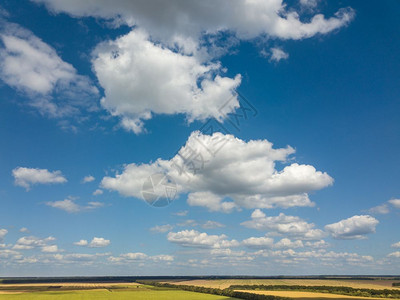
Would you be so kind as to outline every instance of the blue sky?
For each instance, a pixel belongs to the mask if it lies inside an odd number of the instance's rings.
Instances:
[[[395,274],[400,266],[400,237],[398,233],[400,208],[399,171],[400,60],[399,2],[322,1],[316,0],[286,1],[221,2],[139,1],[77,1],[39,0],[13,2],[2,1],[0,13],[0,135],[3,141],[0,151],[0,276],[87,275],[172,275]],[[150,179],[165,178],[154,192],[156,198],[172,200],[169,206],[155,207],[145,202]],[[165,194],[165,181],[169,181],[176,194],[169,197]]]

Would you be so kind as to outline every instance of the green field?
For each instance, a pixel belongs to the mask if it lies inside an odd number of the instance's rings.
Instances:
[[[22,293],[14,294],[0,294],[0,299],[37,300],[55,299],[66,300],[72,299],[75,300],[109,299],[132,300],[138,299],[143,300],[153,300],[157,299],[172,300],[219,300],[234,299],[226,297],[178,290],[170,289],[163,289],[144,286],[140,286],[140,288],[116,289],[77,290],[44,291],[37,291],[31,289]]]

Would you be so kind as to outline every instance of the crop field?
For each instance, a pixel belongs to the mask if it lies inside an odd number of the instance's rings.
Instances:
[[[315,286],[342,286],[355,288],[376,289],[380,290],[385,289],[399,289],[399,287],[392,287],[392,283],[399,281],[387,280],[354,280],[308,279],[218,279],[214,280],[197,280],[175,281],[167,281],[172,284],[200,286],[214,288],[218,288],[222,289],[230,287],[232,285],[292,285]]]
[[[309,292],[287,291],[251,291],[252,293],[257,294],[266,295],[270,295],[282,297],[287,297],[295,299],[300,299],[307,300],[305,299],[316,300],[322,299],[326,300],[341,299],[346,300],[350,300],[354,299],[355,300],[363,299],[372,300],[370,299],[377,300],[381,300],[386,298],[361,297],[351,296],[333,294],[321,293]],[[246,290],[246,292],[251,292],[247,290]]]
[[[189,299],[198,300],[219,300],[234,299],[228,297],[205,294],[179,290],[163,288],[159,288],[133,283],[92,283],[59,283],[57,284],[16,284],[8,285],[0,284],[0,300],[6,299],[31,300],[44,300],[49,299],[72,300],[76,299],[83,300],[100,299],[114,300],[112,299],[131,300],[153,300],[157,299],[174,300],[185,300]]]

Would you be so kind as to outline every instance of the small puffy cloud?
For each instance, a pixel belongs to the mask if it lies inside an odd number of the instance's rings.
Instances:
[[[400,199],[392,199],[387,202],[389,203],[394,207],[398,209],[400,209]]]
[[[391,247],[396,248],[400,248],[400,240],[399,242],[392,244]]]
[[[10,86],[27,94],[31,101],[28,103],[33,107],[39,110],[42,114],[57,118],[80,114],[82,108],[93,109],[94,105],[92,99],[98,95],[98,91],[89,78],[78,74],[75,68],[70,64],[62,60],[58,55],[56,50],[29,31],[16,24],[10,23],[0,19],[1,24],[0,35],[1,44],[0,49],[0,79]]]
[[[19,231],[23,233],[28,233],[29,232],[28,228],[24,227],[22,227]]]
[[[147,33],[141,30],[135,29],[128,34],[119,38],[115,41],[101,44],[96,48],[93,62],[94,70],[105,92],[105,96],[101,101],[101,105],[113,115],[121,117],[121,124],[124,128],[137,134],[143,131],[144,121],[150,119],[153,114],[185,114],[189,123],[195,120],[205,120],[211,117],[221,120],[225,115],[219,110],[228,100],[232,98],[232,105],[229,113],[240,105],[236,97],[232,92],[241,82],[240,74],[233,78],[221,77],[220,64],[214,63],[204,64],[195,56],[183,54],[153,43]]]
[[[209,221],[207,221],[203,224],[200,226],[204,229],[210,229],[221,228],[225,227],[225,225],[220,223],[216,221],[207,220]]]
[[[150,231],[160,233],[164,233],[173,229],[175,227],[169,224],[166,224],[164,225],[157,226],[150,228]]]
[[[38,247],[45,247],[49,246],[48,243],[55,240],[55,238],[50,236],[44,239],[41,239],[37,237],[33,236],[25,236],[27,237],[22,237],[18,239],[16,243],[13,247],[14,250],[29,250]]]
[[[400,258],[400,251],[398,251],[388,254],[388,257],[395,258]]]
[[[111,243],[110,240],[105,239],[101,237],[94,237],[90,243],[86,240],[82,239],[79,241],[74,243],[74,245],[78,246],[82,246],[92,248],[99,248],[108,246]]]
[[[282,60],[288,59],[290,55],[280,48],[274,47],[269,50],[271,50],[270,55],[270,61],[278,62]]]
[[[168,241],[178,244],[185,247],[210,248],[224,248],[235,247],[240,244],[235,240],[227,240],[227,235],[209,235],[206,233],[201,233],[197,231],[193,230],[184,230],[179,232],[172,232],[168,233],[167,237]]]
[[[295,150],[291,147],[274,149],[272,143],[266,140],[251,140],[246,142],[231,135],[225,135],[216,131],[213,135],[205,135],[197,131],[191,134],[188,140],[176,156],[169,160],[158,159],[154,162],[149,164],[129,164],[125,166],[123,172],[115,175],[115,177],[104,177],[101,183],[102,187],[110,190],[114,190],[125,196],[140,198],[144,180],[153,174],[158,173],[165,174],[177,184],[178,194],[188,193],[188,204],[192,206],[202,206],[211,211],[219,211],[228,213],[241,207],[250,208],[280,208],[315,206],[308,197],[309,192],[318,190],[333,184],[333,178],[324,172],[318,171],[312,166],[293,163],[278,171],[275,166],[277,162],[287,162]],[[198,158],[199,162],[193,162],[195,170],[185,163],[184,158],[195,153]]]
[[[299,248],[303,248],[304,246],[303,242],[301,240],[297,240],[293,241],[289,239],[285,238],[283,238],[274,245],[274,248],[283,248],[290,249]]]
[[[374,214],[386,214],[390,213],[390,208],[393,207],[399,209],[400,209],[400,199],[392,199],[378,206],[372,208],[368,210],[369,213]]]
[[[299,217],[295,216],[289,216],[282,213],[277,216],[266,216],[266,214],[259,209],[256,209],[251,215],[251,219],[240,224],[246,227],[265,231],[269,231],[269,234],[276,235],[286,235],[290,236],[295,237],[302,240],[315,240],[319,239],[325,235],[323,231],[319,229],[314,229],[315,225],[312,223],[308,223],[304,220]]]
[[[146,254],[138,252],[139,253],[129,253],[121,254],[121,257],[125,258],[129,260],[143,260],[147,258],[148,256]]]
[[[61,171],[50,171],[46,169],[31,168],[21,167],[17,167],[11,172],[15,180],[15,185],[23,187],[29,190],[31,185],[42,184],[58,184],[67,182],[67,179],[62,175]]]
[[[102,238],[94,237],[88,246],[91,248],[94,248],[105,247],[109,245],[110,245],[110,240],[109,240]]]
[[[95,196],[102,195],[103,194],[103,190],[99,189],[96,189],[92,194]]]
[[[70,197],[68,198],[63,200],[57,201],[52,201],[46,202],[46,205],[55,208],[65,211],[69,213],[75,213],[92,210],[98,208],[105,206],[102,202],[98,202],[94,201],[89,202],[84,206],[80,205],[75,202],[75,198]]]
[[[90,203],[89,201],[87,205],[83,207],[83,210],[90,210],[102,207],[104,206],[104,203],[96,201],[91,201]]]
[[[369,213],[374,214],[388,214],[390,212],[389,207],[385,202],[384,204],[374,207],[368,210]]]
[[[43,246],[41,251],[47,253],[54,253],[59,251],[59,250],[57,245],[50,245],[46,246]]]
[[[362,239],[367,238],[364,236],[371,233],[375,233],[377,224],[378,225],[379,221],[373,217],[368,215],[357,215],[350,218],[342,220],[336,223],[330,224],[325,226],[325,230],[331,234],[333,238],[338,239]]]
[[[318,240],[320,241],[310,242],[306,242],[305,245],[307,247],[319,249],[322,248],[327,248],[331,245],[324,240]]]
[[[8,230],[4,229],[0,229],[0,241],[2,241],[7,234],[8,232]]]
[[[95,179],[95,177],[91,175],[87,175],[89,176],[85,176],[82,180],[82,183],[86,183],[93,182]]]
[[[273,238],[265,237],[251,237],[242,241],[242,244],[250,248],[259,249],[272,248],[274,244],[274,240]]]
[[[81,239],[80,241],[76,242],[74,242],[74,245],[81,246],[87,246],[89,244],[87,240],[85,240]]]
[[[73,199],[66,199],[64,200],[57,201],[51,202],[46,202],[46,205],[62,210],[63,210],[69,213],[76,213],[80,211],[81,211],[81,207],[77,204],[75,203]]]

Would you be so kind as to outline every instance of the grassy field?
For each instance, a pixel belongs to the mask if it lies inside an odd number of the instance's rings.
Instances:
[[[341,280],[319,279],[225,279],[227,280],[220,279],[215,280],[199,280],[177,281],[168,281],[169,283],[199,286],[214,288],[220,288],[222,289],[227,288],[232,285],[262,285],[260,284],[269,285],[294,285],[317,286],[343,286],[355,288],[378,289],[396,289],[391,283],[399,281],[387,280]]]
[[[120,283],[122,284],[89,284],[85,283],[81,284],[74,283],[72,284],[38,284],[34,285],[30,284],[20,285],[15,284],[11,285],[4,285],[0,284],[0,300],[7,299],[30,300],[55,299],[66,300],[73,299],[85,300],[104,299],[111,300],[115,299],[122,300],[153,300],[157,299],[174,300],[185,300],[189,299],[196,300],[225,300],[233,298],[191,292],[171,289],[158,288],[143,285]]]

